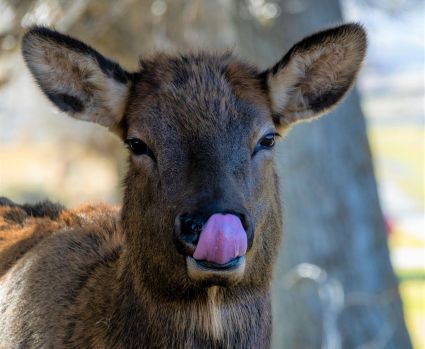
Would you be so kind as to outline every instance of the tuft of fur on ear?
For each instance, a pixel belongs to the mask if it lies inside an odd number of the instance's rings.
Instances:
[[[273,111],[276,115],[275,121],[279,126],[284,127],[294,123],[318,117],[337,105],[352,85],[363,61],[366,52],[367,42],[365,30],[358,24],[347,24],[322,31],[305,38],[293,46],[281,60],[270,69],[262,73],[268,87]]]
[[[24,35],[22,45],[22,52],[28,67],[46,96],[61,110],[78,119],[97,123],[112,129],[116,130],[124,113],[130,86],[130,74],[125,71],[117,64],[107,59],[87,45],[75,39],[44,27],[35,26]]]

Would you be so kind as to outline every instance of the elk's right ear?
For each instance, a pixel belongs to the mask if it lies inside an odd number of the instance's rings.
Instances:
[[[117,64],[109,60],[87,45],[70,37],[44,27],[33,27],[24,36],[22,46],[23,56],[31,72],[41,88],[50,100],[61,110],[78,119],[97,123],[116,131],[123,116],[130,85],[130,75]]]

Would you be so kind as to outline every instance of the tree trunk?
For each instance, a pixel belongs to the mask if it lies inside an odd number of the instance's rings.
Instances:
[[[298,349],[337,348],[411,348],[404,320],[397,282],[390,262],[385,228],[377,192],[363,114],[360,108],[358,94],[354,90],[349,97],[330,115],[311,123],[295,126],[288,138],[280,146],[275,163],[281,178],[284,213],[284,239],[275,275],[273,291],[273,309],[274,315],[273,348]],[[282,12],[271,25],[266,26],[243,19],[238,20],[239,47],[245,56],[254,58],[256,62],[266,67],[276,61],[295,42],[307,34],[342,21],[341,10],[337,0],[310,0],[296,1],[288,0],[279,3]]]

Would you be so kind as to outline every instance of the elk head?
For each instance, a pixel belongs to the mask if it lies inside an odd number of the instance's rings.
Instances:
[[[215,54],[202,53],[173,56],[158,53],[151,59],[142,59],[139,72],[130,73],[81,42],[46,28],[35,27],[26,34],[23,41],[23,54],[29,68],[47,97],[60,109],[77,119],[99,123],[118,135],[129,148],[129,169],[125,183],[126,187],[122,212],[123,227],[127,242],[126,253],[129,271],[138,278],[139,283],[156,292],[175,295],[216,284],[232,287],[268,288],[273,264],[280,243],[281,229],[281,213],[278,184],[273,166],[273,149],[278,138],[293,124],[320,116],[338,103],[352,85],[364,57],[367,37],[360,25],[348,24],[317,33],[298,42],[279,62],[264,72],[242,62],[231,53]]]

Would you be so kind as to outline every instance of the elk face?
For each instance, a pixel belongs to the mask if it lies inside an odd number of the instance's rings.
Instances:
[[[152,231],[165,232],[163,239],[169,240],[161,255],[169,254],[173,265],[180,265],[185,277],[195,282],[220,283],[225,284],[239,282],[251,257],[262,243],[260,231],[264,229],[264,210],[269,210],[279,217],[279,205],[275,193],[272,159],[273,149],[278,133],[272,119],[267,95],[262,86],[256,70],[238,62],[230,55],[216,56],[202,54],[178,57],[157,56],[154,61],[142,61],[142,71],[135,81],[129,100],[125,137],[131,151],[131,168],[127,182],[127,198],[132,197],[135,183],[145,183],[139,189],[138,199],[129,203],[124,212],[138,205],[138,211],[148,215],[157,225]],[[143,242],[148,246],[154,246],[151,233]],[[273,230],[267,226],[266,236],[273,234]]]
[[[365,33],[357,24],[342,26],[312,35],[294,46],[273,68],[262,72],[239,61],[231,55],[191,54],[175,57],[159,54],[150,60],[142,60],[140,72],[130,74],[81,42],[45,28],[34,28],[27,33],[23,42],[23,53],[29,68],[50,100],[73,117],[102,124],[120,136],[130,149],[130,167],[128,172],[122,217],[131,268],[142,270],[141,282],[162,291],[167,290],[171,293],[212,284],[227,285],[248,285],[259,288],[268,287],[273,261],[280,243],[281,215],[277,182],[272,162],[274,143],[291,124],[319,116],[337,104],[352,84],[363,59],[366,45]]]

